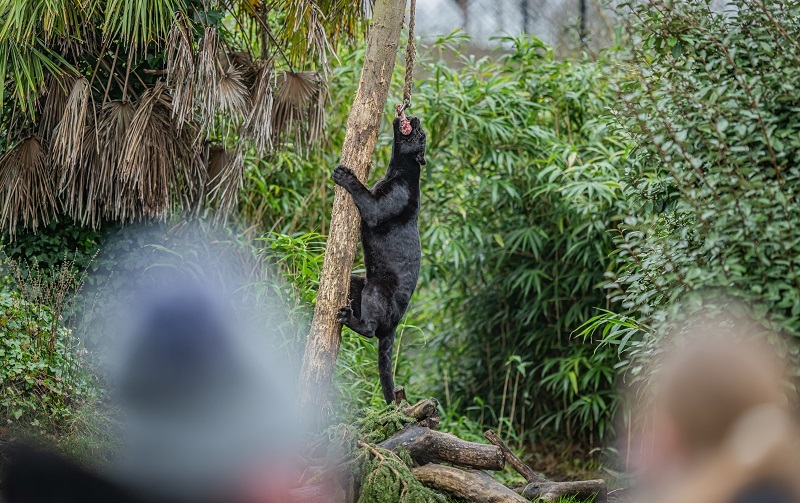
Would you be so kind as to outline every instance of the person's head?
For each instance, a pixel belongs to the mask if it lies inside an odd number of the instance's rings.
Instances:
[[[728,437],[732,428],[743,415],[759,406],[767,404],[782,408],[786,406],[786,398],[783,392],[783,368],[772,349],[768,345],[719,335],[693,336],[684,346],[671,352],[665,359],[658,381],[655,397],[656,412],[662,428],[671,430],[663,434],[672,436],[674,450],[689,460],[716,448]]]

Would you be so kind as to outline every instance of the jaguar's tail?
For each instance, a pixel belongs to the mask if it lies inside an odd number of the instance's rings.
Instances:
[[[379,376],[383,394],[387,404],[391,404],[394,400],[394,387],[392,361],[393,344],[395,336],[394,328],[389,332],[376,334],[378,337],[378,358]]]

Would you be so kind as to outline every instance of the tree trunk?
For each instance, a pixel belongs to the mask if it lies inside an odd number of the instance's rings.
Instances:
[[[341,326],[336,319],[336,311],[348,301],[350,272],[355,258],[360,221],[358,212],[349,195],[340,187],[336,186],[331,222],[314,315],[304,355],[299,389],[301,405],[308,418],[317,417],[320,409],[326,399],[341,340]],[[395,63],[399,36],[403,23],[406,0],[377,0],[374,6],[361,77],[347,124],[346,134],[342,148],[341,164],[351,168],[362,182],[366,182]]]

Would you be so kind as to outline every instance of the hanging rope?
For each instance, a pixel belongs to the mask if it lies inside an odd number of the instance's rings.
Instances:
[[[416,55],[416,51],[414,35],[415,17],[415,10],[416,0],[410,0],[410,9],[408,26],[409,30],[406,52],[405,71],[405,81],[403,91],[403,103],[396,105],[396,115],[401,119],[400,129],[402,133],[406,135],[410,134],[412,129],[409,121],[405,115],[405,110],[411,107],[411,98],[413,86],[413,71]]]
[[[405,84],[403,90],[403,99],[405,108],[411,107],[411,97],[413,85],[413,71],[416,54],[415,40],[414,36],[415,18],[415,8],[416,0],[410,0],[410,8],[408,28],[409,29],[407,46],[406,50],[405,73]]]

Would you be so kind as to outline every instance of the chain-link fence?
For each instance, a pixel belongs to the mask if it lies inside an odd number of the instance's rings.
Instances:
[[[491,38],[506,35],[516,36],[525,33],[536,35],[562,52],[570,52],[581,49],[585,43],[588,48],[603,47],[614,40],[613,11],[607,7],[605,0],[417,0],[416,30],[419,35],[439,35],[449,33],[456,29],[461,28],[472,37],[475,46],[488,48],[497,44]]]

